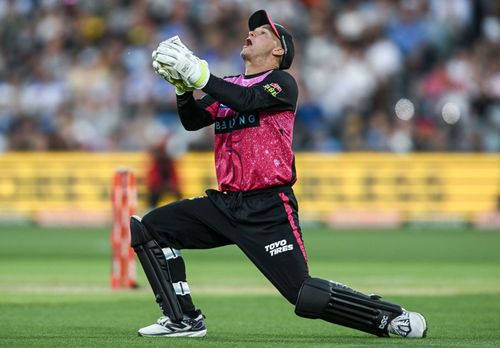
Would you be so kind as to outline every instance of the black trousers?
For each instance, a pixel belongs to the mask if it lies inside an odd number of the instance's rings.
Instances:
[[[144,216],[142,222],[162,247],[171,247],[177,249],[209,249],[232,244],[236,244],[288,301],[295,305],[303,281],[309,277],[306,253],[299,224],[297,202],[291,187],[281,186],[274,188],[244,192],[233,192],[225,193],[214,190],[207,190],[207,196],[178,201],[155,209]],[[169,265],[175,281],[185,281],[184,261]],[[186,297],[181,302],[184,311],[194,310],[192,304],[186,303]]]

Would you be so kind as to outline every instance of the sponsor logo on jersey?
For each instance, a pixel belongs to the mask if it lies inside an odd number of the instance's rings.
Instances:
[[[270,256],[274,256],[281,253],[293,250],[293,244],[288,244],[287,240],[285,239],[284,239],[277,242],[274,242],[265,246],[266,253],[267,252],[269,252]]]
[[[280,85],[276,83],[275,84],[274,82],[270,84],[278,93],[282,91],[282,89]]]
[[[282,90],[281,86],[278,84],[273,82],[265,85],[263,87],[266,91],[274,97],[276,97]]]
[[[259,115],[249,114],[239,114],[230,117],[216,118],[215,123],[215,133],[219,134],[222,133],[227,133],[235,130],[253,127],[258,127],[260,124],[260,120]]]

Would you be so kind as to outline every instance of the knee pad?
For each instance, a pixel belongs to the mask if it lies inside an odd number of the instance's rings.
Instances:
[[[183,317],[183,313],[176,295],[176,290],[172,282],[166,256],[163,250],[153,238],[141,221],[138,216],[132,216],[130,221],[131,241],[131,245],[136,253],[154,293],[156,301],[159,305],[163,313],[173,321],[180,322]]]
[[[369,296],[353,290],[346,286],[338,283],[317,278],[310,278],[303,282],[296,304],[295,313],[299,316],[314,319],[322,319],[329,322],[363,331],[377,336],[388,337],[387,327],[391,320],[398,316],[402,313],[402,308],[398,305],[380,300],[380,297],[374,295]]]

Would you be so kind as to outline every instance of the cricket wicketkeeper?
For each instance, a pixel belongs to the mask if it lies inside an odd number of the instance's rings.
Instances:
[[[249,17],[249,32],[241,52],[245,65],[245,74],[222,78],[210,74],[207,62],[198,58],[176,37],[163,41],[153,53],[153,66],[156,72],[176,88],[178,112],[184,129],[192,131],[214,124],[215,136],[215,164],[219,190],[208,190],[205,197],[183,200],[154,209],[141,219],[135,216],[131,218],[131,243],[136,252],[164,315],[156,323],[138,330],[140,336],[173,337],[178,336],[203,337],[207,331],[202,312],[194,306],[180,249],[204,249],[236,244],[264,275],[295,308],[295,313],[301,317],[324,320],[379,336],[424,337],[427,329],[425,319],[421,314],[405,310],[401,306],[381,300],[379,296],[363,294],[337,282],[311,277],[308,270],[307,257],[298,218],[298,206],[292,187],[296,179],[292,138],[298,92],[296,80],[285,71],[292,63],[294,56],[294,46],[291,34],[282,26],[273,22],[264,10],[259,10]],[[207,94],[200,100],[194,100],[193,89],[200,89]]]

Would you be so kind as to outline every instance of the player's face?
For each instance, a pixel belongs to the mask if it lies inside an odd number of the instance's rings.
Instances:
[[[279,39],[274,35],[270,26],[269,25],[265,25],[255,29],[249,33],[242,48],[241,55],[244,59],[260,56],[266,56],[271,55],[274,49],[281,47]]]

